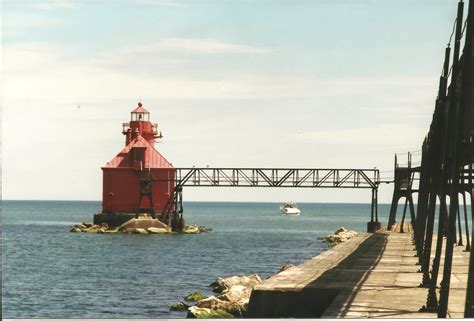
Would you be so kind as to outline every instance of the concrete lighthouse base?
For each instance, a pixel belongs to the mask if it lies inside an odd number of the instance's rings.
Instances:
[[[110,227],[118,227],[120,226],[131,219],[136,217],[136,213],[119,213],[113,212],[111,213],[104,213],[94,214],[93,218],[93,222],[95,225],[99,225],[105,223]]]
[[[119,230],[127,231],[131,230],[132,231],[138,229],[143,229],[147,230],[150,228],[156,228],[164,230],[166,230],[168,233],[171,232],[171,227],[157,219],[153,218],[152,217],[147,215],[143,215],[136,218],[135,217],[124,223],[119,227]]]
[[[94,214],[94,225],[98,225],[105,224],[110,228],[117,228],[117,227],[121,230],[142,229],[155,228],[166,229],[167,231],[171,231],[171,226],[163,222],[157,218],[152,217],[150,214],[142,213],[143,214],[127,213],[102,213],[98,214]]]

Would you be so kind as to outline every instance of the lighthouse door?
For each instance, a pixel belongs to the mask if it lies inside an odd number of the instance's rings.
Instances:
[[[148,213],[155,217],[155,213],[154,209],[152,193],[152,185],[151,172],[150,168],[146,169],[142,169],[140,172],[140,194],[138,202],[137,210],[137,214],[142,213]],[[149,202],[149,206],[147,207],[142,206],[142,201],[143,197],[148,198]]]

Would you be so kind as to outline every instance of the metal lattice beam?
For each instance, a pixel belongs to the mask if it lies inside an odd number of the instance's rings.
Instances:
[[[175,175],[174,179],[176,186],[229,187],[275,187],[320,188],[356,188],[375,189],[381,183],[379,169],[330,169],[276,168],[175,168]]]

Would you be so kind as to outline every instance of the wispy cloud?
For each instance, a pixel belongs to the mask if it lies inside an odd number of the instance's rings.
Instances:
[[[136,44],[121,48],[100,52],[89,58],[99,67],[105,69],[109,72],[132,73],[136,75],[147,76],[152,75],[170,79],[174,79],[184,76],[188,80],[217,81],[221,82],[214,88],[218,90],[235,86],[235,84],[223,84],[222,79],[235,76],[236,72],[243,74],[244,72],[235,65],[238,64],[247,64],[252,78],[257,70],[248,63],[249,59],[265,59],[266,55],[272,53],[271,49],[253,46],[241,43],[225,42],[213,39],[185,38],[164,38],[155,42]],[[223,63],[228,59],[232,59],[232,63]],[[216,63],[216,58],[220,59],[220,63]]]
[[[427,108],[431,109],[432,88],[420,79],[341,79],[312,79],[301,75],[283,74],[267,74],[256,69],[247,73],[235,68],[218,73],[213,70],[202,70],[202,59],[195,60],[191,57],[182,57],[176,54],[171,55],[161,55],[155,49],[133,46],[134,52],[113,51],[86,57],[74,54],[74,48],[40,43],[21,43],[4,45],[4,67],[5,91],[9,96],[52,97],[134,97],[138,95],[159,98],[287,98],[292,97],[317,99],[319,105],[329,105],[338,106],[351,105],[373,109],[383,105],[385,110],[393,106],[395,112],[416,110],[418,114],[421,107],[414,108],[420,101],[426,103]],[[225,52],[230,49],[224,45],[218,49]],[[413,97],[411,101],[402,101],[405,96]],[[229,45],[233,52],[239,52],[242,48],[237,49]],[[161,41],[158,47],[162,50],[164,45]],[[178,53],[186,49],[175,49]],[[213,69],[211,64],[208,69]]]
[[[231,97],[248,91],[247,84],[235,80],[225,79],[206,79],[199,77],[187,77],[185,72],[173,75],[163,75],[158,72],[163,66],[154,66],[145,62],[142,67],[146,68],[155,67],[154,72],[146,73],[137,71],[132,69],[104,68],[103,62],[105,58],[97,60],[79,57],[75,57],[73,63],[71,57],[73,49],[67,49],[61,46],[56,46],[38,43],[7,44],[4,49],[5,69],[4,68],[5,91],[11,97],[26,95],[30,97],[78,97],[82,96],[91,97],[122,97],[142,95],[152,97],[179,97],[183,98],[198,97]],[[157,57],[148,57],[148,62],[157,60]]]
[[[187,5],[181,2],[179,2],[175,0],[135,0],[136,3],[151,5],[165,6],[182,7],[187,7]]]
[[[251,46],[243,44],[224,42],[212,39],[194,38],[166,38],[159,43],[160,47],[165,50],[181,50],[194,53],[206,53],[215,54],[224,53],[247,54],[264,54],[270,52],[270,50]]]
[[[25,32],[30,29],[37,28],[48,28],[57,27],[63,25],[63,21],[57,18],[51,17],[46,17],[41,15],[31,14],[16,12],[11,12],[13,13],[4,14],[4,18],[3,29],[4,35],[9,35],[11,36],[21,34]]]
[[[271,53],[270,49],[251,46],[246,44],[229,42],[224,42],[219,40],[206,38],[163,38],[157,42],[130,47],[120,51],[119,53],[126,55],[149,54],[168,52],[169,53],[180,53],[203,54],[262,54]]]
[[[39,1],[34,1],[31,6],[36,9],[46,10],[61,9],[72,8],[76,8],[79,4],[73,0],[41,0]]]

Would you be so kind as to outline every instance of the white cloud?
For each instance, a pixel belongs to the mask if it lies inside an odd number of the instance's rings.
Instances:
[[[102,54],[84,56],[74,52],[74,48],[40,43],[6,44],[3,49],[4,61],[4,91],[10,97],[52,98],[63,97],[127,98],[131,97],[166,98],[306,98],[317,99],[316,105],[340,107],[345,105],[379,114],[378,110],[383,107],[384,113],[418,116],[433,108],[432,100],[436,85],[432,80],[421,78],[382,78],[326,79],[310,78],[306,75],[276,74],[269,74],[256,70],[248,72],[233,68],[222,72],[210,64],[208,73],[202,71],[201,60],[194,61],[192,57],[183,57],[176,53],[172,55],[163,55],[145,46],[135,46],[133,52],[131,49],[106,52]],[[206,50],[223,51],[231,50],[235,52],[247,47],[216,45]],[[192,71],[199,65],[199,72]],[[161,42],[157,47],[164,49]]]
[[[162,76],[159,72],[146,75],[132,70],[115,70],[106,66],[110,61],[107,57],[115,56],[115,60],[120,60],[120,53],[115,52],[101,57],[100,59],[75,57],[71,57],[72,51],[60,46],[49,45],[38,43],[24,43],[4,45],[4,67],[5,91],[11,97],[25,95],[44,98],[53,97],[134,97],[138,95],[152,97],[177,97],[181,98],[202,97],[235,97],[241,95],[253,95],[252,82],[247,84],[240,79],[232,79],[231,76],[225,79],[190,78],[185,75]],[[161,59],[153,55],[146,60],[141,62],[146,69]],[[124,65],[133,60],[137,60],[137,57],[124,55],[122,57]]]
[[[254,47],[242,44],[223,42],[212,39],[196,38],[165,38],[159,43],[159,47],[163,50],[180,51],[184,51],[194,53],[199,53],[218,54],[222,53],[229,54],[265,54],[271,51],[267,49]]]
[[[57,18],[47,17],[39,15],[16,12],[11,12],[3,15],[3,35],[13,36],[24,33],[29,29],[38,28],[48,28],[57,27],[63,25],[63,21]]]
[[[21,43],[4,45],[4,88],[9,97],[20,97],[24,96],[40,98],[69,97],[124,98],[128,97],[171,98],[288,98],[317,98],[319,105],[329,104],[334,106],[346,104],[376,111],[382,104],[385,112],[415,114],[426,109],[414,108],[422,101],[431,110],[432,104],[427,99],[433,96],[435,84],[427,79],[367,79],[363,78],[351,79],[319,79],[296,75],[280,74],[266,74],[257,70],[249,72],[243,72],[235,68],[225,72],[212,73],[213,66],[209,65],[210,73],[202,72],[201,60],[195,61],[190,57],[183,58],[177,53],[171,56],[161,54],[146,46],[135,46],[133,50],[112,51],[94,56],[83,56],[74,52],[74,48],[36,43]],[[183,43],[191,43],[190,50],[200,50],[228,52],[242,52],[255,50],[242,45],[223,44],[216,41],[201,42],[165,41],[171,47],[179,48]],[[207,49],[197,49],[197,44],[208,44]],[[197,65],[201,68],[198,73],[192,71]],[[160,42],[158,48],[166,47]],[[412,97],[409,101],[405,97]]]
[[[59,9],[76,8],[78,4],[73,0],[42,0],[38,1],[33,1],[32,5],[31,6],[36,9],[47,10]]]
[[[143,4],[151,5],[166,6],[182,7],[186,7],[186,5],[182,3],[175,0],[135,0],[135,2]]]
[[[255,47],[244,44],[225,42],[213,39],[201,38],[164,38],[157,42],[141,45],[131,46],[114,53],[115,54],[131,56],[135,57],[138,55],[150,55],[158,53],[180,53],[203,54],[262,54],[271,53],[270,49]]]

